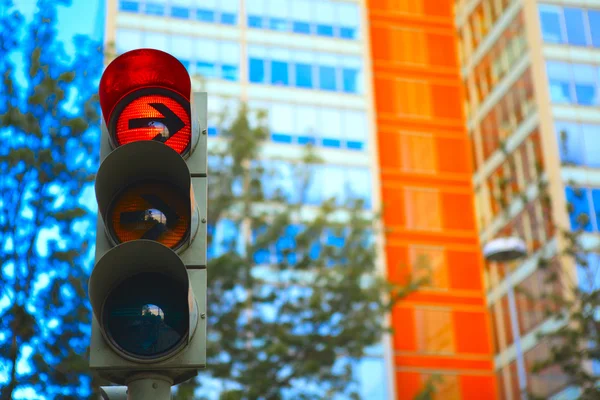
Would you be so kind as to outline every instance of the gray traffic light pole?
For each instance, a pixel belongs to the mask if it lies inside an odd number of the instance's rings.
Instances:
[[[134,376],[127,382],[128,386],[109,386],[101,387],[102,400],[145,400],[149,399],[158,400],[171,400],[171,388],[173,381],[166,377],[155,374],[141,374]]]
[[[162,400],[171,400],[171,388],[173,381],[166,377],[154,374],[140,374],[133,377],[128,381],[127,400],[145,400],[149,399]]]

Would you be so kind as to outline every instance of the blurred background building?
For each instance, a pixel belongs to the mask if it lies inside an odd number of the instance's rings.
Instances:
[[[316,147],[324,162],[312,167],[313,181],[302,201],[310,207],[336,195],[341,206],[350,196],[364,198],[366,210],[371,210],[375,206],[372,194],[376,192],[377,164],[373,124],[374,113],[369,73],[369,49],[364,8],[359,1],[309,0],[107,0],[105,44],[114,44],[117,54],[138,48],[156,48],[170,53],[182,62],[194,78],[193,89],[209,92],[209,143],[216,146],[219,141],[219,122],[222,111],[226,109],[230,118],[234,117],[241,101],[248,105],[251,124],[256,124],[256,114],[260,109],[267,112],[270,137],[262,156],[279,174],[265,186],[267,196],[273,195],[275,186],[282,187],[289,200],[296,201],[300,194],[292,175],[292,164],[302,156],[302,147],[310,142]],[[366,399],[385,399],[392,388],[384,362],[383,346],[378,346],[357,366],[362,396]],[[225,220],[214,228],[214,243],[208,255],[218,255],[228,238],[238,235],[233,224]],[[277,259],[278,251],[274,248],[257,254],[254,259],[259,267]],[[344,239],[332,235],[322,239],[332,244]]]
[[[469,136],[472,143],[477,216],[481,243],[496,237],[511,235],[519,236],[527,243],[529,258],[507,265],[488,264],[485,270],[485,285],[494,334],[494,359],[500,399],[518,399],[523,391],[530,390],[546,398],[576,398],[557,368],[551,368],[536,376],[529,372],[534,362],[548,354],[548,346],[536,338],[536,333],[549,324],[544,315],[541,304],[525,294],[540,295],[544,287],[544,272],[537,267],[541,256],[554,257],[553,262],[583,286],[594,287],[596,283],[584,279],[582,268],[558,256],[565,247],[565,242],[556,227],[568,229],[583,228],[585,247],[598,243],[593,234],[598,231],[597,211],[600,205],[599,176],[596,168],[600,165],[597,148],[600,138],[599,87],[600,1],[576,1],[483,0],[479,1],[458,1],[456,20],[460,43],[461,77],[466,97],[465,106]],[[544,191],[552,201],[552,212],[543,214]],[[589,258],[592,268],[598,268],[598,256],[592,253]],[[514,289],[515,301],[510,301],[509,291]],[[539,185],[540,180],[547,182],[547,190]]]
[[[267,110],[271,137],[262,155],[281,175],[272,184],[283,186],[291,200],[299,196],[291,178],[291,164],[300,157],[303,144],[313,143],[325,162],[312,168],[315,179],[303,201],[310,206],[334,195],[342,203],[351,196],[363,197],[366,209],[384,209],[384,222],[390,233],[381,239],[382,269],[393,280],[402,282],[408,273],[423,274],[415,265],[426,264],[433,275],[430,285],[404,301],[391,315],[396,335],[373,349],[357,368],[364,399],[412,398],[432,375],[442,375],[436,399],[496,398],[488,317],[482,282],[483,263],[474,213],[469,144],[463,116],[453,5],[451,1],[328,0],[107,0],[105,43],[114,43],[117,54],[143,46],[173,53],[195,77],[194,89],[209,91],[209,134],[214,145],[219,141],[218,118],[223,108],[235,112],[241,100],[249,105],[251,121],[256,110]],[[218,255],[220,242],[239,234],[225,221],[215,228],[215,246],[208,251]],[[265,257],[277,257],[276,248],[269,254],[261,254],[256,261],[260,266]],[[341,238],[327,237],[330,244]]]
[[[354,194],[364,198],[367,210],[381,210],[389,233],[381,239],[382,269],[392,281],[403,281],[408,273],[423,274],[417,266],[425,264],[433,275],[429,285],[403,301],[390,316],[396,331],[357,366],[364,399],[411,399],[431,375],[443,376],[436,399],[519,399],[527,389],[549,398],[574,398],[558,371],[550,369],[535,377],[529,372],[535,360],[547,354],[547,346],[536,339],[536,332],[548,325],[541,306],[524,292],[540,293],[545,274],[537,268],[539,258],[556,256],[565,244],[553,226],[584,229],[586,245],[596,244],[595,235],[600,228],[600,155],[594,150],[600,137],[600,67],[600,0],[539,1],[529,0],[238,0],[105,0],[93,3],[104,9],[105,43],[114,43],[117,53],[140,47],[158,48],[179,57],[194,77],[194,89],[209,91],[211,143],[219,143],[218,115],[225,107],[234,113],[241,99],[249,105],[251,121],[257,109],[267,110],[271,136],[263,155],[284,176],[272,184],[283,185],[291,199],[298,195],[291,179],[286,179],[304,144],[314,143],[326,163],[314,166],[316,180],[304,200],[309,206],[335,194],[342,201]],[[483,262],[481,246],[491,238],[515,235],[526,241],[529,257],[509,265]],[[544,214],[539,181],[546,181],[553,212]],[[216,242],[238,234],[225,222],[215,228]],[[582,269],[565,260],[557,260],[576,280]],[[598,256],[592,253],[587,261],[598,266]],[[277,257],[276,249],[259,257]],[[96,37],[101,30],[97,24],[92,29]],[[218,255],[219,245],[209,250]],[[333,243],[340,238],[323,238]]]
[[[395,333],[393,342],[394,368],[397,398],[412,399],[428,378],[435,374],[443,378],[434,399],[496,399],[489,325],[482,279],[483,261],[473,209],[473,192],[469,145],[461,104],[463,99],[458,63],[453,3],[449,1],[410,1],[370,0],[368,4],[376,113],[378,152],[382,199],[385,224],[389,231],[384,240],[388,275],[391,280],[402,280],[407,271],[420,275],[419,264],[425,263],[431,273],[430,283],[396,307],[392,316]]]

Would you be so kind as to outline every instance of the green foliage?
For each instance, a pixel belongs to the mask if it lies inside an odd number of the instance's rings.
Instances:
[[[542,304],[546,318],[555,323],[556,328],[538,333],[538,339],[547,343],[550,353],[534,362],[530,371],[535,375],[544,375],[553,381],[546,382],[557,387],[573,386],[579,389],[578,399],[600,399],[600,389],[598,375],[592,372],[591,365],[600,361],[600,350],[598,312],[600,305],[600,288],[596,284],[599,265],[591,265],[586,256],[595,250],[584,246],[582,240],[583,229],[590,221],[589,216],[581,213],[577,215],[574,205],[568,202],[566,211],[580,228],[572,230],[554,226],[561,241],[560,253],[551,257],[541,257],[538,262],[538,268],[544,271],[546,276],[541,292],[533,296],[527,292],[527,296]],[[539,181],[540,197],[546,206],[545,213],[550,214],[550,200],[547,181]],[[568,265],[579,266],[581,280],[575,282],[564,270]],[[531,400],[547,398],[535,392],[528,395]],[[577,198],[583,197],[583,192],[576,187],[574,193]],[[570,186],[575,182],[567,182]]]
[[[219,399],[331,399],[335,394],[358,399],[353,363],[363,356],[367,347],[378,344],[387,327],[383,317],[396,301],[419,286],[415,281],[401,288],[385,282],[377,273],[375,244],[372,238],[378,216],[364,209],[362,201],[353,201],[341,207],[331,198],[319,206],[306,206],[303,197],[311,181],[310,165],[320,162],[318,155],[308,146],[292,171],[293,198],[283,187],[267,191],[266,184],[281,180],[266,160],[261,159],[262,145],[266,138],[265,113],[259,113],[257,126],[249,126],[247,106],[243,105],[229,124],[228,111],[223,112],[221,136],[210,150],[208,223],[213,226],[223,219],[229,219],[239,232],[247,232],[222,244],[209,234],[209,244],[223,248],[223,252],[209,261],[208,325],[209,333],[207,374],[226,383]],[[191,381],[178,387],[177,399],[190,399],[199,382]],[[344,237],[343,245],[328,244],[322,240],[329,231]],[[276,255],[257,264],[255,257],[266,249],[276,249]],[[300,226],[292,232],[290,226]]]
[[[95,94],[95,81],[102,70],[102,57],[97,44],[83,38],[76,38],[77,55],[69,62],[55,36],[56,5],[66,1],[40,0],[34,18],[29,24],[13,9],[10,1],[0,0],[0,96],[0,135],[3,145],[0,151],[0,256],[0,297],[9,299],[9,307],[0,308],[0,364],[7,373],[7,381],[0,382],[0,400],[13,399],[20,388],[30,387],[49,398],[81,398],[87,396],[84,378],[88,371],[85,353],[89,341],[84,326],[90,322],[86,291],[89,245],[93,240],[93,228],[78,232],[76,227],[94,224],[93,215],[80,206],[79,201],[86,184],[92,181],[96,159],[97,136],[88,129],[99,125],[98,103]],[[30,372],[17,373],[17,364],[25,361],[26,348],[32,348],[29,362]],[[56,232],[57,238],[48,240],[43,237],[50,231]],[[39,284],[45,279],[47,286]]]

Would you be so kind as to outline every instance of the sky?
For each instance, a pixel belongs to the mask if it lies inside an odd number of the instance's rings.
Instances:
[[[65,48],[70,54],[74,49],[72,43],[72,38],[76,35],[80,34],[90,36],[94,39],[101,40],[104,28],[104,4],[105,0],[71,0],[71,5],[67,6],[57,5],[58,16],[57,17],[58,35],[58,39],[65,44]],[[21,11],[27,18],[31,18],[33,14],[37,0],[16,0],[15,7]]]

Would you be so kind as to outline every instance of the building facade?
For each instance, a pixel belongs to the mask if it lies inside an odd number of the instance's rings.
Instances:
[[[505,265],[490,262],[485,269],[485,285],[494,334],[494,361],[500,399],[520,399],[526,390],[546,398],[563,399],[576,398],[576,390],[570,388],[557,368],[550,368],[535,376],[530,371],[535,361],[548,357],[548,345],[536,338],[539,330],[556,328],[545,318],[541,302],[531,299],[547,289],[545,272],[538,267],[540,258],[552,258],[553,265],[573,282],[586,283],[587,287],[597,287],[597,278],[590,279],[571,259],[557,256],[567,247],[559,231],[582,228],[585,246],[598,243],[594,236],[598,229],[596,201],[600,205],[597,144],[600,139],[599,87],[600,1],[466,0],[457,2],[456,21],[460,45],[461,73],[466,95],[465,107],[469,134],[472,143],[477,216],[481,243],[496,237],[512,235],[521,237],[527,243],[528,255],[524,260]],[[595,272],[599,266],[597,254],[589,254],[590,269]],[[545,194],[550,201],[551,209],[544,208]]]
[[[369,71],[369,58],[364,3],[355,0],[106,0],[106,44],[113,44],[117,54],[137,48],[156,48],[172,54],[182,62],[193,77],[193,89],[208,92],[209,122],[209,145],[219,142],[219,117],[225,108],[232,115],[242,101],[248,105],[250,120],[254,123],[254,113],[260,110],[267,111],[270,136],[262,155],[279,173],[279,182],[292,198],[295,194],[290,186],[291,165],[302,156],[302,147],[309,143],[314,145],[324,162],[314,166],[314,181],[305,199],[309,207],[335,195],[342,203],[351,196],[363,198],[367,210],[378,209],[377,199],[372,196],[378,186],[377,160],[372,150],[375,145],[374,114]],[[361,396],[366,399],[387,399],[393,388],[393,382],[385,365],[383,344],[370,350],[368,355],[357,366]],[[241,234],[224,219],[215,228],[215,245],[209,251],[209,256],[220,253],[219,243],[228,236]],[[277,257],[275,248],[271,254],[261,253],[256,262],[261,265],[265,259]]]
[[[392,281],[403,282],[409,272],[417,277],[430,273],[430,280],[427,285],[401,302],[391,314],[394,328],[392,366],[396,382],[396,399],[412,399],[432,376],[437,375],[442,378],[437,385],[436,399],[497,399],[492,354],[491,332],[483,287],[483,262],[473,206],[473,194],[471,152],[461,104],[463,95],[458,63],[453,4],[450,0],[412,0],[408,1],[368,0],[374,93],[376,108],[377,151],[380,165],[381,199],[386,228],[385,249],[388,276]]]

